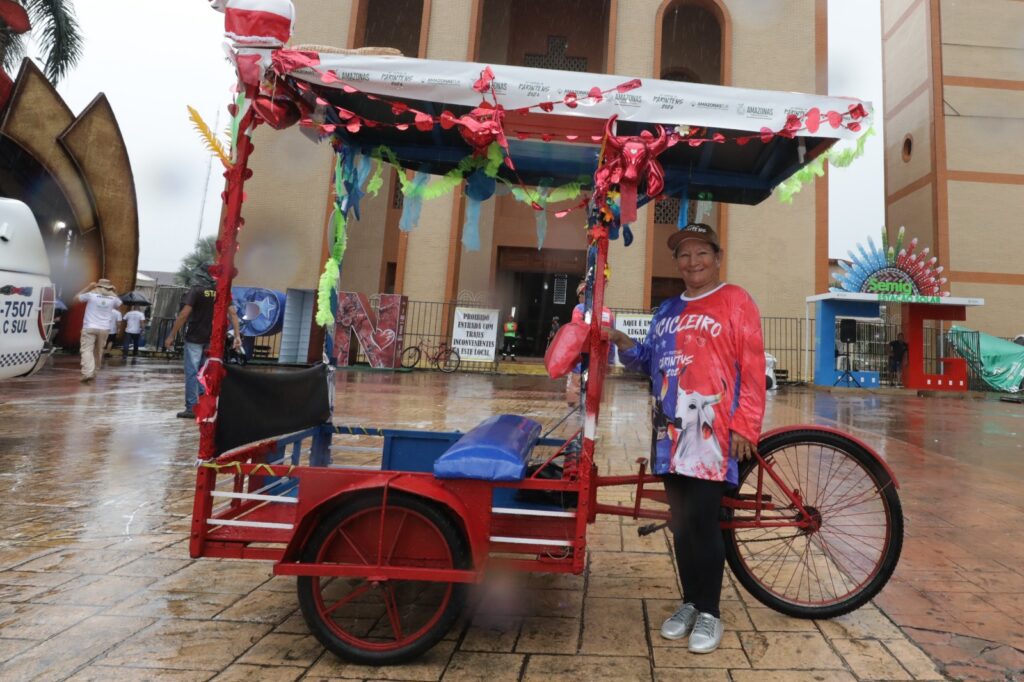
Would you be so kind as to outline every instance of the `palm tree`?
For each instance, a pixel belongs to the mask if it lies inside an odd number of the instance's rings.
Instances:
[[[216,235],[211,235],[197,240],[194,250],[183,259],[175,276],[175,283],[181,286],[209,285],[213,281],[206,269],[216,261]]]
[[[0,67],[12,73],[25,55],[29,35],[40,49],[47,77],[55,83],[68,74],[82,56],[83,40],[73,7],[72,0],[0,0]],[[26,12],[33,30],[28,34],[21,29]]]

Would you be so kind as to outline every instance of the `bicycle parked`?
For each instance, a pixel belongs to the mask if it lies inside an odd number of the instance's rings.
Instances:
[[[443,372],[450,373],[456,371],[462,362],[458,351],[442,342],[438,343],[435,351],[430,343],[420,339],[418,343],[403,350],[400,361],[403,368],[412,368],[417,366],[423,357],[437,369]]]

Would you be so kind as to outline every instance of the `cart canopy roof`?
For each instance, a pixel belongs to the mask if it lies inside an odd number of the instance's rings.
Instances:
[[[272,70],[296,88],[278,94],[303,101],[315,122],[333,127],[348,142],[369,151],[380,145],[388,146],[403,167],[438,174],[446,173],[473,151],[457,125],[445,126],[443,122],[478,111],[482,101],[505,110],[502,124],[515,170],[500,169],[507,179],[533,185],[549,182],[557,184],[593,177],[608,119],[617,114],[615,135],[637,135],[645,130],[657,135],[658,124],[680,139],[657,157],[665,172],[665,195],[695,198],[710,196],[717,202],[756,204],[768,197],[774,187],[841,139],[852,139],[871,124],[871,104],[855,99],[596,74],[477,63],[306,51],[301,49],[275,51]],[[416,128],[416,116],[431,116],[435,123]],[[352,135],[345,124],[360,120]]]

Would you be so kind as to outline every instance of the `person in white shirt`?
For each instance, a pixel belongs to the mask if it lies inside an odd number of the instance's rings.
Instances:
[[[80,339],[81,379],[82,383],[92,381],[101,362],[104,347],[114,315],[121,303],[111,282],[105,278],[89,284],[76,295],[76,299],[86,304]]]
[[[117,307],[112,311],[112,315],[108,335],[108,339],[105,347],[113,349],[116,345],[116,339],[120,329],[121,323],[123,319],[123,315]]]
[[[133,356],[137,356],[141,338],[145,324],[145,317],[144,313],[131,306],[129,310],[124,316],[125,328],[123,344],[123,354],[127,358],[129,347],[129,343],[133,344]]]

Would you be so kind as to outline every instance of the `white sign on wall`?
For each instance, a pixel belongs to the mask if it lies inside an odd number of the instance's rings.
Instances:
[[[498,333],[499,310],[495,309],[464,307],[456,307],[452,335],[452,346],[459,353],[461,361],[474,361],[493,362],[495,358]]]
[[[615,328],[624,333],[636,342],[641,344],[645,340],[648,332],[653,315],[651,314],[617,314],[615,321]],[[621,363],[616,356],[616,364],[621,365]]]

